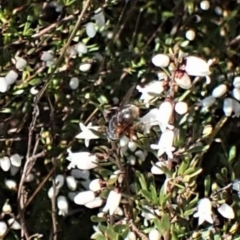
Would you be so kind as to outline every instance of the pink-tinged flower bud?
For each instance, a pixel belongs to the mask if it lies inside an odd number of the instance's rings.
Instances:
[[[240,88],[240,76],[238,76],[234,78],[233,82],[233,86],[236,88]]]
[[[229,117],[229,115],[230,117],[233,111],[233,100],[230,98],[226,98],[225,100],[224,98],[223,106],[223,110],[225,114],[225,116]]]
[[[189,56],[184,59],[186,59],[186,63],[185,70],[188,75],[193,76],[206,76],[210,75],[211,72],[210,72],[208,63],[204,60],[201,58],[194,56]]]
[[[163,132],[165,131],[169,124],[169,122],[172,116],[173,112],[173,106],[171,102],[169,101],[166,101],[162,102],[159,108],[158,118],[161,130]]]
[[[103,202],[103,200],[99,197],[98,197],[93,200],[85,204],[86,207],[92,209],[92,208],[96,208],[102,206]]]
[[[149,239],[150,240],[160,240],[161,236],[161,235],[158,230],[154,229],[152,229],[149,233],[148,235]]]
[[[183,102],[177,102],[174,107],[176,112],[181,115],[185,114],[185,112],[186,114],[188,110],[188,106],[187,103]]]
[[[103,207],[103,212],[105,212],[109,211],[109,214],[112,215],[113,215],[115,211],[118,207],[120,203],[122,195],[119,191],[115,190],[111,190],[108,196],[106,204],[104,208]]]
[[[176,74],[175,81],[179,87],[181,87],[183,89],[190,89],[192,87],[192,83],[190,77],[185,73],[181,73],[183,74]]]
[[[220,214],[225,218],[229,219],[233,219],[235,216],[234,212],[232,207],[225,203],[223,204],[217,209]]]
[[[240,101],[240,89],[238,88],[234,88],[232,91],[232,96],[239,101]]]
[[[222,84],[213,89],[212,94],[213,97],[218,98],[224,95],[227,91],[227,86],[224,84]]]
[[[155,66],[163,68],[168,66],[170,62],[170,59],[168,55],[164,54],[159,54],[155,55],[152,59],[152,62]]]
[[[74,202],[79,205],[84,205],[89,202],[94,200],[95,198],[95,193],[91,191],[85,191],[78,193],[74,198]]]

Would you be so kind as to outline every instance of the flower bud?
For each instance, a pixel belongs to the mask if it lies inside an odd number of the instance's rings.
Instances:
[[[20,57],[16,57],[16,61],[15,66],[18,70],[21,70],[25,68],[27,64],[27,61],[24,59]]]
[[[216,101],[216,97],[215,99],[213,96],[209,96],[205,98],[201,101],[201,105],[205,108],[208,108],[213,105]]]
[[[102,206],[103,202],[103,200],[99,197],[98,197],[93,200],[85,204],[85,207],[92,209],[92,208],[96,208]]]
[[[223,204],[217,209],[220,214],[225,218],[229,219],[233,219],[235,216],[234,212],[232,208],[232,207],[225,203]]]
[[[3,171],[7,172],[7,170],[8,172],[11,166],[10,160],[9,157],[5,156],[6,157],[0,158],[0,165]]]
[[[150,240],[160,240],[161,236],[158,230],[154,229],[152,229],[149,233],[148,235],[149,239]]]
[[[188,106],[187,103],[183,102],[177,102],[174,107],[176,112],[181,115],[185,114],[188,110]]]
[[[224,84],[222,84],[213,89],[212,94],[213,97],[218,98],[224,95],[227,91],[227,86]]]
[[[190,40],[188,41],[193,41],[195,38],[196,34],[194,30],[193,29],[189,29],[185,34],[186,39]]]
[[[18,154],[14,154],[10,156],[10,160],[12,165],[16,167],[20,167],[22,162],[23,157]]]
[[[90,22],[86,24],[86,33],[89,38],[91,38],[95,37],[96,33],[96,31],[95,24],[91,22]]]
[[[91,66],[91,64],[89,63],[81,63],[79,67],[79,70],[82,72],[88,72],[90,70]]]
[[[174,79],[178,86],[182,88],[183,89],[190,89],[192,87],[192,83],[190,78],[185,72],[181,77],[177,77]]]
[[[60,188],[59,189],[63,186],[65,180],[63,175],[61,174],[60,174],[56,176],[55,179],[56,188]]]
[[[225,114],[225,116],[229,117],[229,115],[230,117],[233,111],[233,102],[231,98],[226,98],[225,100],[224,98],[223,106],[223,110]]]
[[[77,183],[76,179],[72,176],[67,176],[66,179],[66,183],[68,187],[71,191],[75,191],[77,188]]]
[[[79,79],[76,77],[74,77],[70,79],[69,85],[72,90],[74,90],[78,88],[79,86]]]
[[[6,223],[4,221],[0,221],[0,237],[2,237],[6,232],[8,228]]]
[[[17,188],[17,182],[15,180],[7,179],[5,181],[5,185],[8,189],[12,190],[16,190]]]
[[[170,62],[170,59],[168,55],[164,54],[159,54],[155,55],[152,59],[152,62],[155,66],[163,68],[168,66]]]
[[[234,78],[233,82],[233,86],[236,88],[240,88],[240,76],[238,76]]]
[[[201,1],[200,4],[200,8],[203,10],[208,10],[210,7],[210,2],[205,0],[203,1]]]
[[[21,228],[20,223],[19,225],[19,221],[18,223],[14,218],[10,218],[9,220],[8,218],[8,225],[9,225],[11,229],[16,230],[20,230]]]
[[[55,197],[58,195],[60,188],[55,187],[55,189],[52,185],[48,191],[48,196],[51,200],[54,196]]]
[[[232,96],[239,101],[240,101],[240,88],[234,88],[232,91]]]
[[[5,79],[8,85],[11,85],[16,82],[16,81],[18,77],[18,73],[16,71],[12,70],[11,69],[5,77]]]
[[[133,232],[129,232],[127,236],[124,240],[136,240],[137,238],[136,239],[136,234]]]
[[[0,92],[5,93],[9,88],[9,86],[6,80],[6,78],[2,77],[0,77]]]
[[[99,179],[95,179],[91,181],[89,185],[89,189],[94,192],[101,190],[101,180]]]
[[[84,205],[89,202],[94,200],[95,199],[95,195],[93,191],[85,191],[78,193],[74,198],[74,202],[79,205]]]

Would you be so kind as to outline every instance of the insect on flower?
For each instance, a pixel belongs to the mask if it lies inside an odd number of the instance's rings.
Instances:
[[[131,139],[133,133],[133,129],[134,123],[139,117],[139,108],[136,106],[132,104],[125,104],[128,100],[132,93],[135,88],[135,86],[134,86],[129,89],[129,90],[123,100],[116,114],[112,116],[109,122],[106,132],[108,139],[112,141],[116,141],[120,139],[121,136],[125,133],[127,133]]]

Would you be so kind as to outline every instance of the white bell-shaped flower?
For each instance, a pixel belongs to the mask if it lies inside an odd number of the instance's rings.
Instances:
[[[183,102],[177,102],[174,107],[175,111],[180,115],[182,115],[186,113],[187,113],[188,109],[188,107],[187,103]]]
[[[151,144],[150,147],[155,150],[158,150],[158,154],[157,154],[159,157],[166,153],[168,157],[168,159],[173,159],[173,153],[172,153],[175,149],[175,147],[173,147],[174,132],[171,130],[167,129],[162,133],[160,138],[158,144]]]
[[[69,189],[69,190],[74,191],[77,189],[77,183],[76,179],[72,176],[67,176],[66,179],[66,183]]]
[[[234,212],[232,207],[225,203],[223,204],[217,209],[220,214],[225,218],[229,219],[233,219],[235,216]]]
[[[7,224],[3,221],[0,221],[0,237],[2,237],[6,232],[8,228]]]
[[[226,117],[227,115],[227,117],[231,116],[231,115],[233,111],[233,100],[230,98],[225,98],[223,104],[223,110],[225,114]]]
[[[144,134],[150,133],[150,130],[152,126],[160,124],[159,123],[159,109],[155,108],[153,109],[152,109],[146,114],[141,118],[140,117],[140,121],[144,126]]]
[[[193,216],[193,217],[198,218],[198,225],[200,225],[205,221],[210,222],[208,223],[213,224],[212,211],[212,206],[211,201],[207,198],[202,198],[204,199],[200,199],[198,203],[197,211]]]
[[[16,57],[16,61],[15,65],[16,69],[21,70],[22,70],[26,67],[27,63],[27,62],[24,58],[18,57]]]
[[[95,198],[95,193],[92,191],[85,191],[78,193],[74,198],[74,202],[79,205],[84,205],[88,203],[89,202],[93,201]]]
[[[150,240],[160,240],[161,236],[160,232],[158,230],[154,229],[152,229],[149,233],[148,235],[149,239]]]
[[[195,33],[194,29],[190,29],[186,31],[185,35],[186,39],[190,40],[188,41],[193,41],[194,40],[196,36],[196,31]]]
[[[84,206],[91,209],[96,208],[102,206],[103,202],[103,200],[99,197],[98,197],[93,200],[85,204]]]
[[[158,117],[159,125],[162,132],[163,132],[168,128],[173,128],[169,123],[170,119],[172,118],[173,110],[173,104],[169,101],[165,101],[163,102],[162,102],[159,108]]]
[[[16,82],[16,81],[18,77],[18,73],[16,71],[12,70],[11,69],[5,77],[5,79],[8,85],[11,85]]]
[[[161,71],[157,73],[158,80],[163,81],[167,81],[168,80],[168,76],[165,72]]]
[[[236,76],[233,81],[233,86],[236,88],[240,88],[240,76]]]
[[[70,79],[69,85],[72,90],[74,90],[78,88],[79,86],[79,79],[76,77],[74,77]]]
[[[2,77],[0,77],[0,91],[1,93],[5,93],[9,88],[9,86],[6,80],[6,78]]]
[[[52,185],[48,191],[48,197],[51,199],[57,196],[60,190],[60,188],[55,187],[55,189]]]
[[[92,17],[93,21],[94,19],[99,28],[103,27],[105,24],[105,17],[102,9],[100,7],[99,9],[95,11],[95,15]]]
[[[88,50],[87,49],[86,45],[84,43],[80,42],[76,44],[75,47],[75,48],[79,55],[86,54]]]
[[[58,215],[60,215],[65,216],[68,212],[69,205],[68,204],[67,198],[64,196],[58,196],[57,200],[57,204],[58,210],[59,208]]]
[[[103,209],[103,212],[105,212],[109,211],[109,214],[112,215],[113,215],[115,211],[118,207],[120,203],[122,195],[118,190],[111,190],[109,193],[106,203],[106,204]]]
[[[232,91],[232,96],[239,101],[240,101],[240,88],[234,88]]]
[[[170,62],[170,59],[168,55],[164,54],[159,54],[155,55],[152,59],[152,63],[157,67],[159,67],[163,68],[168,66]]]
[[[55,179],[56,188],[60,188],[59,189],[63,186],[65,181],[65,177],[61,174],[60,174],[56,176]]]
[[[5,156],[5,157],[0,158],[0,165],[3,171],[7,172],[7,170],[8,172],[11,166],[11,163],[9,157]]]
[[[93,22],[90,22],[86,24],[86,33],[89,38],[91,38],[95,37],[96,33],[97,33],[95,25]]]
[[[13,218],[9,218],[11,219],[8,219],[8,225],[9,225],[11,229],[16,230],[20,230],[21,228],[21,227],[20,223]]]
[[[129,232],[127,236],[124,240],[137,240],[136,234],[135,233],[131,231],[132,232]]]
[[[91,67],[91,63],[85,62],[87,63],[81,63],[79,67],[79,70],[82,72],[88,72],[89,71]]]
[[[190,89],[192,86],[192,82],[189,76],[187,75],[189,74],[183,73],[182,74],[176,75],[175,79],[174,79],[178,86],[182,88],[183,89]]]
[[[162,81],[153,81],[147,84],[143,87],[142,87],[138,85],[136,88],[139,92],[143,93],[142,94],[140,98],[146,106],[147,107],[149,107],[149,103],[156,97],[164,91],[164,82]]]
[[[4,183],[5,181],[5,185],[8,189],[12,190],[16,190],[17,188],[17,182],[15,180],[9,179],[5,179]]]
[[[38,88],[37,90],[35,86],[30,88],[30,93],[33,95],[37,95],[39,92]]]
[[[92,126],[92,125],[91,121],[86,127],[83,123],[79,123],[81,131],[76,137],[78,139],[84,139],[85,141],[85,146],[88,147],[89,147],[89,144],[90,140],[94,139],[98,139],[100,137],[94,133],[97,132],[99,130],[99,126]]]
[[[72,153],[70,149],[68,149],[68,154],[67,160],[69,160],[71,162],[69,166],[68,165],[68,169],[72,168],[76,166],[80,169],[83,170],[89,170],[97,167],[97,156],[88,152],[80,152]]]
[[[20,167],[21,166],[23,157],[18,154],[14,154],[10,156],[10,161],[12,165],[16,167]]]
[[[154,210],[147,206],[143,206],[144,208],[141,214],[141,215],[144,219],[144,226],[148,227],[146,226],[148,226],[148,221],[156,218]]]
[[[204,60],[201,58],[194,56],[189,56],[185,58],[186,62],[185,70],[188,75],[193,76],[206,76],[210,75],[211,72],[210,72],[208,63]]]
[[[223,96],[227,91],[227,86],[225,84],[221,84],[219,85],[213,89],[212,94],[213,97],[218,98]]]
[[[101,184],[102,180],[100,179],[95,179],[91,181],[89,185],[89,189],[94,192],[102,190],[101,189]]]

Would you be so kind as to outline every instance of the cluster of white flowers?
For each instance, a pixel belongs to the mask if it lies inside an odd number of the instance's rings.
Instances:
[[[4,93],[8,91],[10,89],[11,85],[13,85],[16,81],[17,80],[19,75],[18,71],[22,71],[27,66],[27,62],[24,58],[16,56],[16,57],[12,59],[13,64],[14,63],[16,70],[11,70],[7,73],[5,77],[0,77],[0,92]]]
[[[224,97],[223,102],[223,109],[225,116],[229,117],[231,116],[235,117],[239,117],[240,115],[240,102],[239,104],[240,98],[240,77],[236,76],[233,80],[233,84],[232,82],[233,87],[231,92],[229,93],[228,87],[227,84],[223,84],[225,83],[219,85],[213,89],[211,95],[207,96],[202,101],[201,99],[202,111],[208,111],[211,106],[216,103],[218,99]],[[228,96],[231,95],[232,97]]]
[[[200,225],[205,221],[206,221],[211,224],[213,224],[212,211],[212,204],[209,198],[204,198],[199,200],[197,208],[197,212],[193,215],[193,217],[198,218],[198,225]],[[229,219],[233,219],[235,216],[234,212],[232,207],[225,203],[222,203],[217,209],[218,212],[225,218]]]

